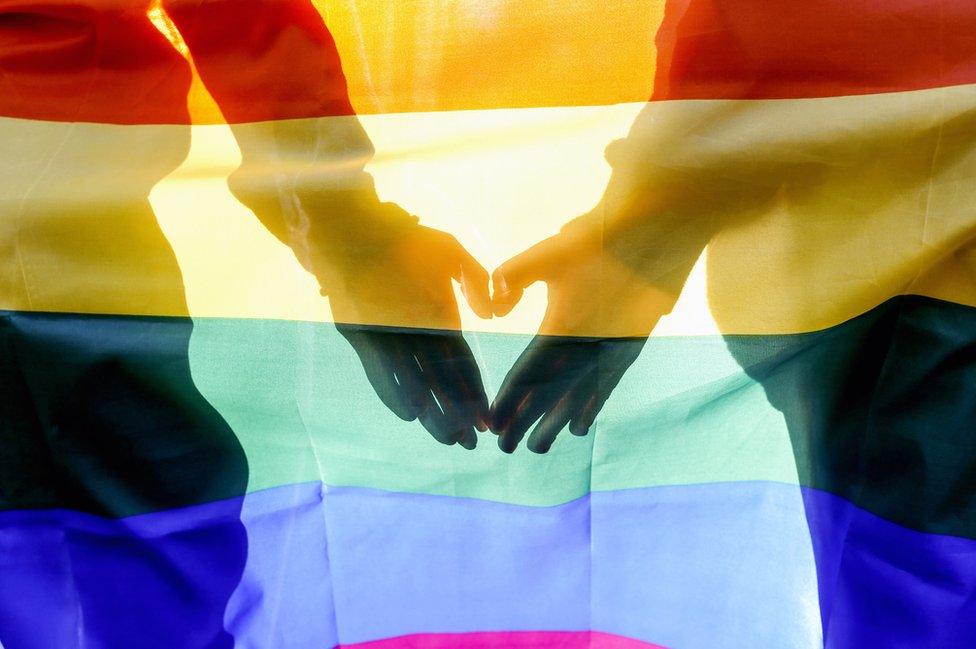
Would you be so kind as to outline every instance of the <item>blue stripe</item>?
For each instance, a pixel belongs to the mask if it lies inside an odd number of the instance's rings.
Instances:
[[[560,506],[538,508],[467,499],[304,484],[253,493],[243,499],[113,521],[68,511],[0,513],[0,641],[7,647],[127,646],[172,647],[218,646],[224,635],[212,622],[219,619],[241,647],[323,647],[415,633],[521,630],[598,630],[674,647],[821,647],[821,604],[830,647],[964,647],[976,636],[976,541],[922,533],[882,520],[832,495],[781,483],[745,482],[599,492]],[[234,541],[234,510],[241,507],[247,535],[246,556]]]

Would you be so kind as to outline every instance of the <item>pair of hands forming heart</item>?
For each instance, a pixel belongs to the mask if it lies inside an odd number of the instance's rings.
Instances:
[[[669,310],[674,298],[651,286],[623,263],[604,252],[599,232],[564,231],[509,259],[490,275],[450,234],[420,225],[397,205],[377,201],[355,207],[358,218],[339,228],[334,220],[322,219],[312,223],[307,235],[310,268],[328,296],[338,330],[354,348],[377,395],[392,412],[406,421],[418,420],[438,442],[473,449],[477,443],[476,431],[493,431],[503,452],[512,453],[534,423],[527,445],[532,452],[546,453],[563,427],[576,435],[586,435],[613,389],[636,358],[659,317]],[[469,305],[479,317],[505,316],[517,304],[525,288],[539,280],[548,284],[548,307],[538,333],[511,368],[490,407],[476,360],[462,335],[452,280],[458,282]],[[315,205],[315,195],[302,198],[307,211],[318,213],[335,210],[335,196],[328,197],[329,205]]]

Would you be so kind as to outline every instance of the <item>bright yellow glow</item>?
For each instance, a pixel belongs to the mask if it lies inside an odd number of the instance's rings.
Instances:
[[[453,233],[489,270],[522,249],[558,231],[562,224],[590,208],[599,198],[611,171],[602,156],[608,142],[625,135],[642,104],[621,106],[448,112],[365,116],[361,119],[378,152],[368,170],[374,175],[381,198],[399,203],[427,225]],[[312,278],[299,267],[289,249],[276,241],[226,189],[225,178],[239,164],[239,154],[229,127],[193,126],[193,143],[187,161],[154,189],[151,198],[154,209],[179,258],[192,315],[328,320],[331,315]],[[545,309],[545,286],[532,287],[519,307],[505,319],[480,320],[461,302],[462,326],[475,331],[534,332]],[[708,330],[708,319],[695,326],[696,333]]]
[[[564,0],[389,0],[313,0],[337,44],[354,108],[361,114],[545,106],[579,106],[644,101],[651,93],[655,61],[654,37],[663,15],[664,0],[575,0],[569,3]],[[219,110],[196,76],[189,103],[194,123],[223,122]],[[157,13],[153,20],[168,37],[174,31],[170,22]]]
[[[356,109],[360,112],[410,112],[480,108],[587,105],[640,101],[649,97],[654,70],[654,36],[663,15],[664,0],[573,0],[441,0],[377,2],[373,0],[315,0],[337,42]]]
[[[161,4],[161,0],[155,0],[150,7],[148,14],[149,19],[159,32],[164,35],[167,39],[184,57],[188,56],[189,52],[188,48],[178,30],[169,17],[163,10]]]
[[[976,158],[965,133],[976,133],[976,85],[927,91],[847,98],[742,102],[671,102],[655,104],[641,118],[633,140],[650,165],[700,166],[744,182],[780,182],[785,190],[740,226],[723,230],[692,274],[673,312],[660,322],[654,334],[779,333],[823,328],[854,316],[899,293],[917,293],[976,306],[976,214]],[[226,177],[240,162],[236,143],[228,126],[125,126],[55,123],[2,119],[0,136],[17,162],[3,178],[0,193],[22,207],[1,225],[16,254],[3,256],[2,278],[17,278],[0,297],[0,308],[118,313],[184,314],[181,273],[190,315],[276,318],[327,321],[332,317],[313,280],[295,260],[227,190]],[[470,111],[365,116],[363,122],[378,151],[370,167],[382,199],[398,202],[428,225],[453,233],[488,269],[550,234],[597,203],[611,173],[602,153],[608,143],[626,134],[645,104],[611,106]],[[535,285],[509,317],[481,321],[462,303],[462,326],[471,330],[533,333],[545,312],[545,286]],[[138,247],[154,240],[155,220],[137,198],[152,187],[151,206],[179,261],[178,269]],[[782,174],[795,160],[818,161],[817,177],[802,165],[796,175]],[[122,254],[110,241],[137,241]]]
[[[761,175],[790,167],[793,159],[820,160],[823,177],[809,189],[766,205],[745,224],[723,231],[694,269],[673,312],[661,320],[653,334],[780,333],[821,329],[862,313],[895,294],[915,293],[976,305],[976,249],[969,243],[976,235],[975,154],[962,152],[947,159],[945,167],[933,166],[939,120],[974,114],[976,86],[908,93],[796,101],[720,102],[670,102],[650,105],[634,135],[636,143],[643,138],[649,164],[695,165],[694,161],[717,160],[724,175],[762,183]],[[627,134],[644,103],[607,107],[509,110],[369,116],[362,118],[378,152],[369,168],[384,199],[398,202],[430,225],[452,233],[488,268],[557,231],[568,220],[594,207],[611,173],[602,153],[608,143]],[[219,127],[199,127],[190,157],[182,169],[157,187],[152,199],[182,260],[193,313],[216,315],[227,312],[309,319],[328,317],[286,249],[258,233],[260,229],[221,187],[211,185],[208,193],[183,191],[184,176],[214,166],[213,152],[234,150],[227,130]],[[227,282],[233,277],[239,293],[228,293],[223,279],[205,279],[214,269],[204,237],[190,238],[190,226],[178,227],[179,219],[189,220],[205,195],[209,212],[228,221],[209,220],[210,240],[236,241],[242,258],[265,261],[265,266],[244,271],[228,257]],[[535,285],[509,317],[488,321],[478,319],[462,305],[462,324],[471,330],[534,332],[545,309],[545,286]],[[798,176],[768,176],[775,181],[804,186],[802,166]],[[261,286],[278,286],[279,292],[257,298]],[[678,134],[711,123],[694,138]],[[228,173],[237,162],[229,157],[219,165]],[[904,147],[892,152],[888,141],[902,142]],[[182,244],[191,240],[201,247],[195,250]],[[732,121],[708,120],[733,115]]]

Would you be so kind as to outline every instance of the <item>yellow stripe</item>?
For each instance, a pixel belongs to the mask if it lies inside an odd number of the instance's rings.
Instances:
[[[300,268],[290,250],[276,241],[228,191],[225,177],[237,167],[241,157],[228,126],[123,126],[0,120],[0,139],[16,144],[1,162],[10,166],[0,191],[15,219],[6,219],[7,228],[17,226],[18,255],[4,255],[6,288],[0,296],[0,308],[99,313],[179,315],[187,312],[180,299],[184,283],[190,314],[197,316],[329,320],[331,315],[312,278]],[[452,232],[489,269],[513,253],[558,230],[562,222],[596,202],[610,174],[601,153],[608,142],[625,134],[641,105],[589,108],[514,110],[369,116],[362,119],[378,150],[370,168],[382,199],[397,201],[429,225]],[[498,322],[480,320],[462,304],[462,324],[473,329],[533,331],[544,308],[545,288],[537,287],[516,314]],[[161,228],[177,256],[181,273],[164,262],[169,252],[156,233]],[[150,198],[158,223],[137,200],[153,188]],[[258,139],[271,130],[257,124],[241,126]],[[189,156],[178,163],[192,134]]]
[[[640,183],[657,173],[683,179],[674,187],[685,191],[667,207],[690,218],[715,202],[723,226],[708,248],[707,277],[709,307],[720,331],[731,333],[787,333],[824,329],[868,310],[897,294],[920,294],[976,306],[976,85],[941,89],[859,97],[745,102],[691,101],[650,104],[635,124],[627,144],[632,162],[621,164]]]
[[[611,173],[602,153],[608,143],[623,136],[640,113],[631,142],[644,157],[642,170],[668,167],[733,180],[743,188],[742,201],[776,183],[775,196],[719,235],[690,278],[674,311],[660,322],[654,335],[797,332],[823,328],[852,317],[899,293],[917,293],[976,306],[976,254],[968,243],[976,231],[976,155],[971,144],[976,130],[976,86],[886,95],[808,100],[678,102],[611,106],[366,116],[362,121],[378,149],[371,170],[382,198],[398,202],[429,225],[452,232],[490,269],[596,205]],[[0,308],[102,313],[329,320],[329,312],[312,279],[226,188],[226,177],[239,163],[239,153],[227,126],[124,126],[51,123],[0,119],[0,140],[10,144],[0,159]],[[545,287],[535,285],[509,317],[480,321],[462,304],[462,325],[469,329],[517,333],[534,332],[545,309]]]

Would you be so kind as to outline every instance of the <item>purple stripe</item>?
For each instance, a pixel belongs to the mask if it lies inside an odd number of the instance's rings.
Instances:
[[[578,632],[539,631],[527,632],[480,632],[457,634],[417,634],[351,645],[342,645],[342,649],[664,649],[656,645],[614,635],[588,631]]]

